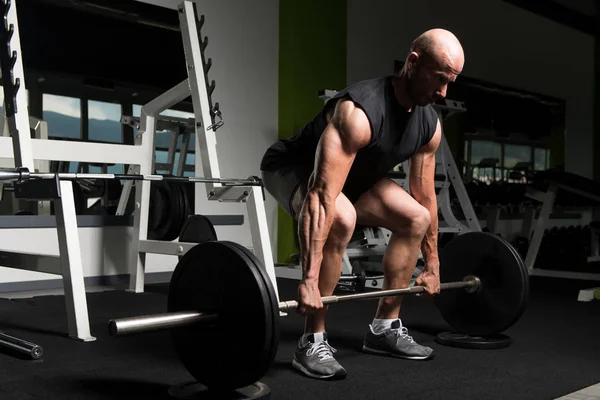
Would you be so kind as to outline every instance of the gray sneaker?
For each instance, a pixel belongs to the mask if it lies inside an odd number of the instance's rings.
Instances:
[[[408,335],[408,331],[406,327],[400,328],[400,321],[397,320],[392,323],[392,328],[380,333],[375,333],[371,325],[369,325],[369,329],[365,335],[363,345],[363,351],[375,354],[384,354],[396,357],[415,360],[424,360],[433,358],[435,352],[431,348],[417,344],[412,337]]]
[[[324,333],[324,341],[314,343],[314,337],[310,335],[306,344],[302,346],[301,339],[298,343],[292,364],[294,367],[309,377],[320,379],[344,379],[347,375],[346,370],[334,359],[333,355],[336,351],[327,341],[326,333]]]

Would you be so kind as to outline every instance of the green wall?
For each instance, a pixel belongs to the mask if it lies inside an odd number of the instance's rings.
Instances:
[[[323,105],[323,101],[316,95],[320,89],[340,90],[346,86],[346,0],[283,0],[280,1],[279,30],[279,138],[288,138],[317,114]],[[277,261],[282,263],[290,262],[290,255],[297,252],[293,220],[279,206],[278,217],[278,248]]]

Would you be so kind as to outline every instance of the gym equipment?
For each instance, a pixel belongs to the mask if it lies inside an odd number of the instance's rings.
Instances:
[[[169,181],[152,181],[149,208],[148,239],[157,240],[172,241],[178,237],[188,217],[192,212],[190,203],[187,192],[182,184]],[[200,243],[197,240],[192,243]]]
[[[6,125],[8,135],[0,137],[0,158],[14,158],[14,167],[26,167],[32,172],[37,169],[34,160],[128,165],[127,174],[143,180],[125,178],[115,216],[131,214],[132,226],[131,242],[127,254],[122,257],[128,261],[129,289],[137,293],[144,292],[146,254],[182,255],[194,244],[147,239],[148,214],[151,183],[147,178],[154,179],[157,120],[161,114],[189,98],[192,106],[196,155],[193,170],[201,171],[207,179],[185,179],[197,194],[209,201],[244,203],[253,249],[268,272],[276,288],[273,257],[265,208],[265,195],[257,179],[227,181],[221,177],[218,130],[223,121],[220,109],[211,99],[216,84],[207,77],[213,61],[203,55],[208,45],[208,38],[202,34],[206,17],[196,3],[191,0],[181,0],[177,7],[186,73],[170,88],[142,105],[139,115],[139,125],[132,144],[102,143],[32,138],[30,133],[33,128],[28,113],[26,91],[17,89],[27,87],[21,56],[19,28],[15,3],[20,0],[4,1],[0,2],[0,14],[4,14],[4,23],[0,25],[0,67],[2,71],[2,89],[4,93],[4,106],[0,118],[0,127]],[[39,254],[33,242],[25,249],[2,253],[4,267],[61,275],[65,288],[65,308],[69,338],[87,342],[95,340],[91,333],[85,292],[82,253],[78,232],[78,221],[74,209],[73,182],[60,175],[50,175],[34,184],[30,180],[13,183],[15,198],[19,200],[54,203],[56,207],[56,229],[59,254]],[[70,175],[74,178],[105,178],[114,176],[83,175]],[[133,212],[126,211],[129,204]],[[18,173],[13,178],[23,178]],[[50,169],[38,169],[45,173]]]
[[[195,379],[210,390],[232,390],[256,383],[267,371],[276,353],[279,337],[279,311],[294,310],[299,304],[295,301],[277,302],[277,297],[270,280],[259,260],[242,245],[225,241],[213,241],[199,244],[188,251],[177,264],[170,283],[167,313],[155,315],[110,320],[108,325],[111,335],[118,336],[166,329],[170,329],[175,348],[184,365]],[[519,256],[505,240],[489,233],[469,231],[444,247],[440,253],[441,271],[449,271],[443,277],[461,275],[459,280],[441,283],[441,292],[436,301],[442,316],[455,331],[468,335],[493,336],[515,323],[525,308],[528,292],[527,273]],[[406,288],[322,297],[323,304],[423,293],[422,285]],[[242,326],[247,336],[243,341],[239,341],[239,330]],[[448,294],[450,289],[463,289]],[[245,361],[237,362],[241,354]]]
[[[22,355],[35,360],[41,358],[43,354],[43,348],[40,346],[35,344],[6,334],[0,331],[0,348],[4,348]]]
[[[138,174],[105,174],[83,173],[41,173],[31,172],[26,168],[19,168],[12,170],[0,170],[0,181],[11,181],[19,183],[41,179],[46,180],[50,179],[65,180],[92,179],[116,180],[147,181],[161,181],[178,183],[195,182],[222,184],[228,186],[262,186],[262,182],[259,178],[254,176],[246,179],[222,178],[194,177],[171,176],[167,175],[150,174],[146,175]]]
[[[197,214],[188,216],[186,221],[184,223],[179,234],[179,242],[198,243],[203,243],[209,241],[214,241],[218,240],[214,226],[210,220],[204,215]]]
[[[541,206],[537,216],[532,212],[525,216],[521,235],[529,239],[524,261],[530,275],[549,276],[563,278],[591,280],[599,281],[600,276],[593,264],[599,260],[592,248],[593,243],[585,230],[568,230],[550,226],[550,217],[554,210],[562,206],[583,208],[582,213],[582,224],[585,225],[590,222],[594,214],[593,210],[600,204],[600,185],[593,180],[571,173],[563,171],[558,167],[535,173],[527,187],[525,195],[532,200],[537,202],[536,207]]]

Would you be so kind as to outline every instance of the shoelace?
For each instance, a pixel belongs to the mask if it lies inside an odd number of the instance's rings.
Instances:
[[[415,343],[414,338],[413,340],[412,336],[408,335],[408,329],[405,327],[403,327],[399,329],[393,329],[394,332],[395,330],[396,335],[399,336],[404,339],[409,341],[411,343]]]
[[[325,341],[320,341],[322,342],[313,343],[306,353],[308,357],[316,353],[320,360],[322,361],[333,357],[332,353],[334,353],[338,350],[335,349]]]

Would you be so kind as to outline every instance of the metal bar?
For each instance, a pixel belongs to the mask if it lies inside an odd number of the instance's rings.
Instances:
[[[270,239],[270,232],[266,215],[265,204],[262,191],[258,188],[250,188],[250,192],[246,200],[248,223],[252,239],[253,251],[264,267],[266,272],[270,278],[278,301],[279,299],[279,294]]]
[[[132,239],[130,247],[131,252],[128,266],[131,272],[129,290],[139,293],[144,291],[144,287],[146,254],[139,252],[139,244],[141,240],[147,240],[149,214],[150,190],[151,186],[149,181],[137,181],[135,188],[135,205],[133,214]],[[147,105],[141,108],[140,121],[140,126],[136,135],[135,141],[135,145],[142,149],[142,162],[138,165],[130,165],[128,174],[151,174],[154,170],[156,119],[154,114],[150,115],[146,111],[152,108]],[[122,193],[120,201],[123,200],[128,201],[124,198]],[[149,105],[157,100],[156,99],[148,103]],[[135,183],[132,181],[125,181],[127,182]]]
[[[170,130],[171,135],[170,146],[169,144],[167,161],[168,169],[169,174],[176,175],[174,172],[175,170],[174,164],[175,158],[175,154],[177,150],[178,132],[174,130],[172,130],[171,132]]]
[[[198,27],[199,23],[194,9],[195,5],[193,1],[185,1],[178,7],[183,45],[188,74],[189,88],[191,95],[196,122],[196,138],[195,143],[196,165],[196,173],[202,170],[204,175],[211,177],[220,177],[220,168],[218,160],[215,130],[211,128],[213,124],[211,113],[210,95],[207,88],[202,45]],[[207,195],[215,189],[212,185],[207,185],[206,190]],[[202,188],[196,187],[196,198],[204,197],[197,191]],[[202,42],[207,45],[206,39]]]
[[[178,312],[176,313],[159,314],[153,315],[136,317],[114,320],[109,321],[109,331],[112,336],[120,336],[139,333],[142,333],[191,325],[203,322],[210,322],[214,321],[218,318],[218,314],[206,314],[195,312]]]
[[[142,115],[145,114],[154,117],[158,117],[158,114],[181,102],[190,96],[190,89],[187,78],[175,86],[165,92],[146,104],[142,108]]]
[[[155,174],[105,174],[83,173],[46,173],[30,172],[24,169],[17,170],[6,170],[0,171],[0,181],[21,181],[33,179],[53,179],[66,180],[89,179],[120,180],[149,181],[195,182],[218,183],[230,186],[261,186],[262,182],[258,179],[250,178],[239,179],[233,178],[217,178],[195,177],[171,176]]]
[[[322,297],[322,302],[324,305],[349,301],[372,299],[377,299],[385,297],[404,295],[423,293],[426,289],[422,286],[413,286],[408,288],[384,290],[372,292],[368,292],[339,296],[330,296]],[[469,278],[463,281],[442,283],[439,290],[457,289],[466,288],[464,289],[474,288],[476,289],[479,285],[479,280],[476,278]],[[286,301],[278,303],[280,311],[285,311],[298,308],[298,302],[294,300],[295,301]]]
[[[4,110],[12,143],[15,165],[31,168],[35,168],[32,147],[32,140],[30,135],[29,112],[27,105],[27,98],[25,78],[22,56],[17,8],[15,4],[3,2],[4,20],[3,29],[10,30],[12,34],[7,33],[5,39],[7,44],[5,49],[1,53],[10,57],[10,60],[2,58],[2,73],[3,87],[5,96],[4,100],[5,104]],[[13,94],[15,98],[10,98]]]
[[[3,267],[27,270],[32,271],[60,275],[62,274],[61,263],[59,256],[39,254],[34,254],[0,250],[0,263]]]
[[[109,320],[109,331],[112,336],[121,336],[129,334],[150,332],[165,329],[188,326],[203,322],[211,322],[218,319],[218,314],[212,313],[205,313],[190,311],[159,314],[118,319]],[[322,298],[323,304],[330,304],[351,301],[402,295],[423,293],[424,286],[414,286],[408,288],[383,290],[379,291],[339,296],[328,296]],[[465,288],[471,292],[480,287],[480,279],[474,276],[468,276],[463,281],[442,283],[440,286],[440,290],[457,289]],[[298,301],[284,301],[278,303],[279,311],[286,311],[298,308]]]
[[[179,176],[183,176],[187,159],[190,137],[190,133],[184,133],[182,139],[182,143],[180,151],[180,154],[176,171],[174,175]]]
[[[525,259],[525,264],[528,270],[531,271],[535,268],[535,262],[543,237],[544,231],[550,219],[554,204],[558,187],[555,183],[551,183],[548,188],[545,194],[540,213],[539,214],[528,249]]]
[[[53,202],[56,212],[57,234],[64,289],[69,337],[84,341],[93,341],[97,339],[91,335],[85,287],[80,243],[74,203],[72,182],[62,181],[60,185],[60,198]]]
[[[89,143],[78,141],[47,139],[31,139],[31,143],[33,151],[33,158],[37,160],[54,160],[84,162],[112,163],[119,164],[138,164],[142,161],[141,148],[132,145],[101,143]],[[13,158],[13,146],[11,137],[0,137],[0,158]]]
[[[457,196],[459,199],[461,208],[466,219],[467,225],[471,231],[481,231],[481,227],[478,219],[466,190],[462,177],[454,159],[451,154],[451,151],[444,135],[442,135],[441,144],[442,150],[444,157],[445,168],[451,181]]]
[[[43,348],[40,346],[30,342],[14,337],[8,335],[4,333],[0,332],[0,346],[17,352],[25,355],[32,359],[38,359],[42,356],[43,352]]]
[[[173,255],[182,256],[193,247],[194,247],[198,244],[196,243],[178,242],[172,242],[153,240],[140,240],[139,242],[138,251],[141,253],[156,254]]]

